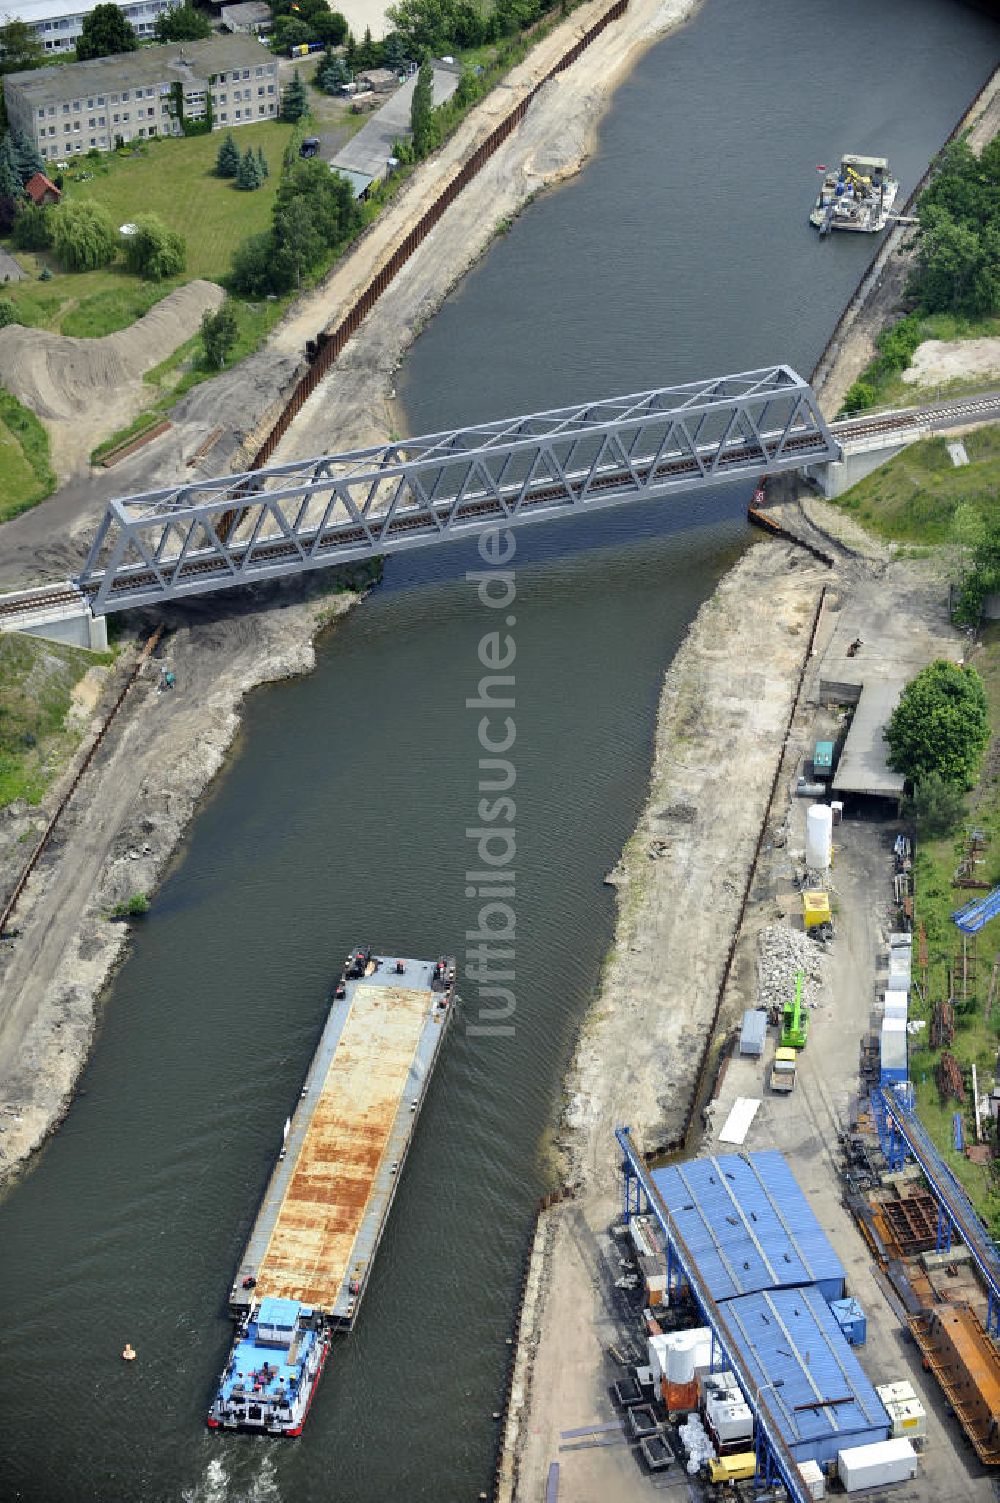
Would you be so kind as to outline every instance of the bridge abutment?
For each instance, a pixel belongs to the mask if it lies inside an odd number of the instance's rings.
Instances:
[[[819,488],[824,498],[828,500],[836,499],[910,445],[929,436],[929,428],[916,427],[902,435],[897,431],[890,436],[874,435],[870,438],[842,441],[842,458],[804,466],[802,473]]]

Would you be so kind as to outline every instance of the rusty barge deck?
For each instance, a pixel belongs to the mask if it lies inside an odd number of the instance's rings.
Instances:
[[[331,1328],[350,1329],[356,1317],[420,1110],[452,1012],[454,963],[370,956],[360,977],[345,971],[292,1119],[282,1153],[272,1174],[228,1299],[237,1319],[268,1295],[294,1299],[324,1315]]]

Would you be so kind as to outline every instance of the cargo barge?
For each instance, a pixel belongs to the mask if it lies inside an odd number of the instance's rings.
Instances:
[[[336,1332],[350,1330],[356,1318],[426,1092],[453,1011],[455,964],[449,956],[435,961],[376,956],[367,947],[351,952],[333,994],[328,1018],[292,1117],[285,1124],[284,1142],[229,1294],[230,1312],[240,1325],[208,1417],[209,1428],[253,1431],[290,1436],[300,1434]]]

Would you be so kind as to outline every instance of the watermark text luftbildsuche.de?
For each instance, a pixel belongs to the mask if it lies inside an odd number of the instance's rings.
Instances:
[[[514,1035],[516,947],[516,803],[513,792],[517,778],[513,750],[516,740],[515,615],[516,583],[512,561],[517,547],[512,531],[494,528],[480,535],[478,549],[483,568],[468,571],[465,578],[476,585],[479,602],[490,613],[489,627],[479,639],[477,650],[479,676],[476,694],[466,699],[466,708],[477,714],[478,775],[475,823],[466,826],[466,837],[474,851],[465,874],[465,896],[475,907],[474,923],[466,931],[465,974],[478,991],[477,1005],[468,999],[466,1032],[475,1037],[509,1037]]]

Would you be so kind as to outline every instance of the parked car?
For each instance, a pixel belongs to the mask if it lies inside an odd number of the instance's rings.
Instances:
[[[320,152],[321,143],[318,137],[312,136],[303,139],[300,145],[299,154],[301,158],[310,158],[315,156]]]

